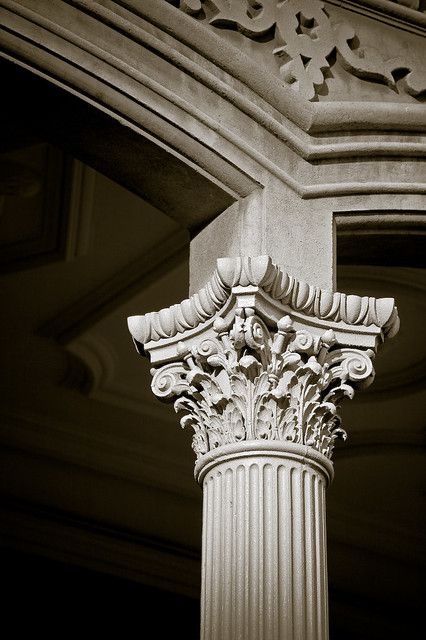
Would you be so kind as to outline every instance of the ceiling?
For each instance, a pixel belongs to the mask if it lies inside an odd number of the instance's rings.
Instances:
[[[191,597],[198,595],[201,513],[201,493],[193,479],[193,459],[189,433],[182,432],[172,408],[158,402],[150,392],[149,362],[137,355],[127,330],[126,317],[169,306],[188,296],[188,234],[179,224],[139,197],[48,144],[27,140],[1,154],[4,179],[0,180],[0,243],[4,255],[1,282],[4,302],[1,320],[2,377],[0,490],[2,497],[2,547],[22,550]],[[424,418],[426,345],[423,336],[426,280],[424,270],[411,266],[393,266],[388,253],[386,265],[341,265],[338,270],[338,290],[380,297],[396,297],[402,329],[377,358],[377,383],[342,409],[349,442],[338,447],[335,456],[335,479],[328,493],[328,521],[332,630],[346,629],[345,638],[391,637],[420,601],[420,576],[424,565],[422,523],[422,430]],[[384,635],[391,606],[399,608],[388,636]]]

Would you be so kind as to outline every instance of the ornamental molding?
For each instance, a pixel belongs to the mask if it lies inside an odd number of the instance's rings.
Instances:
[[[419,165],[414,159],[425,154],[425,145],[416,133],[425,129],[424,109],[410,98],[410,102],[334,101],[309,102],[301,99],[269,69],[235,46],[233,39],[227,40],[216,27],[207,28],[204,21],[195,19],[164,0],[120,0],[119,6],[83,0],[55,4],[33,3],[30,8],[15,0],[0,0],[0,6],[6,7],[4,28],[0,30],[1,56],[57,84],[127,125],[138,145],[137,130],[148,132],[164,151],[164,163],[173,156],[173,167],[187,167],[202,191],[214,194],[195,209],[184,205],[192,196],[191,188],[184,189],[178,204],[170,186],[158,192],[153,181],[136,175],[137,171],[124,164],[126,179],[143,186],[143,195],[170,211],[188,226],[200,227],[219,210],[211,204],[217,197],[224,207],[235,198],[245,197],[265,181],[262,176],[274,175],[303,199],[316,199],[323,196],[402,193],[415,196],[424,192]],[[284,145],[278,161],[268,153],[274,146],[249,144],[232,123],[239,123],[241,114]],[[387,157],[394,175],[385,181],[382,172],[363,174],[361,158]],[[142,65],[130,55],[134,46],[153,53],[152,65]],[[347,160],[339,165],[339,180],[332,179],[322,160],[343,158]],[[168,67],[170,81],[183,75],[185,82],[178,82],[176,91],[172,82],[161,82],[157,72],[162,60]],[[97,28],[108,30],[108,47],[91,37]],[[303,163],[303,171],[293,160],[293,153],[287,154],[287,148],[313,163]],[[206,91],[207,102],[195,104],[191,96]],[[92,148],[100,168],[109,162]],[[253,46],[263,51],[267,45],[257,41]],[[189,97],[184,99],[181,89],[185,86]],[[407,170],[407,162],[413,161],[413,171]],[[404,171],[397,168],[402,156]]]
[[[176,336],[180,341],[183,334],[212,324],[216,314],[226,315],[234,306],[254,306],[267,323],[270,319],[277,320],[287,313],[298,324],[309,325],[317,331],[334,328],[341,343],[358,344],[359,340],[352,330],[357,326],[357,335],[364,335],[365,339],[371,338],[366,346],[375,347],[378,336],[392,337],[399,329],[399,320],[393,298],[377,298],[333,292],[305,283],[282,271],[274,264],[269,256],[254,257],[218,258],[216,270],[207,285],[194,295],[179,304],[141,316],[133,316],[128,319],[129,328],[138,349],[143,352],[146,347],[155,361],[156,342],[164,353],[165,339],[168,345],[176,344]]]
[[[75,159],[71,162],[64,153],[49,144],[41,142],[32,145],[25,139],[21,148],[0,154],[0,216],[4,222],[0,235],[0,245],[2,249],[0,264],[2,272],[12,272],[45,263],[69,261],[86,254],[89,244],[93,202],[94,172]],[[20,211],[22,207],[30,212],[27,216]]]
[[[318,338],[306,331],[295,331],[290,316],[285,316],[277,322],[276,331],[270,332],[252,308],[237,311],[231,325],[218,317],[214,327],[217,337],[204,340],[191,349],[180,344],[181,362],[168,364],[153,372],[152,387],[154,394],[162,400],[174,400],[175,411],[185,413],[181,420],[181,427],[191,426],[194,432],[192,445],[198,459],[215,448],[243,441],[265,440],[287,442],[309,446],[330,459],[336,438],[346,439],[346,434],[339,423],[338,406],[344,397],[353,398],[355,386],[367,385],[375,377],[372,362],[374,351],[368,350],[331,348],[336,344],[335,334],[331,329]]]
[[[390,0],[393,2],[401,6],[401,7],[405,7],[416,11],[421,11],[419,12],[424,13],[426,12],[426,8],[422,1],[423,0]]]
[[[281,78],[284,82],[292,87],[298,95],[309,101],[318,101],[318,95],[325,90],[329,71],[337,61],[346,72],[361,79],[386,85],[395,92],[402,91],[415,98],[421,98],[426,89],[426,77],[424,66],[416,65],[408,59],[396,58],[386,59],[377,48],[364,46],[353,26],[345,22],[332,22],[323,3],[315,0],[233,0],[179,0],[180,9],[195,18],[207,18],[209,24],[219,29],[236,30],[249,39],[263,41],[272,39],[275,44],[273,55],[278,58]]]
[[[423,0],[327,0],[327,4],[332,4],[379,20],[418,34],[424,35],[426,27],[426,5]]]
[[[384,337],[394,335],[398,328],[398,315],[393,299],[374,299],[329,292],[302,283],[281,272],[266,255],[255,258],[221,258],[214,276],[205,288],[179,305],[151,314],[129,317],[129,327],[137,349],[142,354],[149,354],[152,364],[152,390],[159,399],[174,403],[175,411],[184,413],[180,425],[193,427],[193,448],[198,459],[216,448],[241,442],[262,440],[286,442],[310,447],[330,459],[336,438],[347,438],[337,411],[344,397],[352,398],[356,389],[367,387],[374,380],[373,358]]]

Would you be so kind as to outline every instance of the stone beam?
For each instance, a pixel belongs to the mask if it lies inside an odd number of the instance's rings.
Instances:
[[[335,233],[333,212],[329,202],[325,199],[305,200],[301,198],[281,180],[273,176],[265,176],[265,184],[246,197],[238,200],[217,217],[204,229],[192,238],[190,249],[190,292],[194,293],[203,287],[208,281],[215,268],[218,257],[258,256],[266,253],[284,271],[312,285],[334,291],[336,274]]]

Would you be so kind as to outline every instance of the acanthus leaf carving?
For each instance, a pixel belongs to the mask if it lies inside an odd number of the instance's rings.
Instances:
[[[247,441],[287,442],[309,447],[330,458],[337,438],[347,438],[339,416],[340,403],[346,398],[352,399],[356,390],[368,386],[374,379],[373,358],[382,341],[396,333],[400,323],[393,299],[379,299],[329,292],[312,287],[281,272],[267,256],[219,259],[213,277],[204,289],[182,303],[156,313],[129,318],[129,327],[138,351],[152,358],[152,391],[161,400],[174,403],[175,410],[181,414],[181,426],[193,428],[193,448],[198,458],[222,446]]]
[[[338,348],[333,331],[325,331],[322,336],[313,336],[307,330],[296,331],[289,316],[281,317],[272,333],[251,307],[236,310],[231,322],[219,317],[214,322],[215,337],[203,340],[189,348],[183,342],[178,346],[179,361],[153,370],[152,389],[159,398],[174,402],[176,411],[184,413],[181,422],[182,427],[192,426],[193,430],[193,447],[197,458],[222,445],[248,440],[281,440],[309,446],[330,458],[336,438],[346,438],[338,413],[339,404],[344,397],[352,398],[355,388],[368,384],[374,377],[372,362],[373,350]]]

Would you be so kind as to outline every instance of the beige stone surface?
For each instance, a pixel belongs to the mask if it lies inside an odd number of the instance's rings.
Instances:
[[[2,101],[2,150],[26,162],[26,152],[15,145],[50,142],[79,159],[60,185],[74,195],[51,213],[26,199],[27,222],[63,223],[62,232],[51,241],[37,235],[34,252],[18,238],[35,230],[18,215],[6,218],[10,233],[3,246],[22,252],[22,262],[8,263],[2,281],[5,304],[2,319],[2,507],[2,544],[188,594],[198,594],[201,498],[193,479],[189,435],[176,428],[176,418],[151,397],[149,363],[133,352],[124,318],[168,307],[205,286],[219,258],[269,254],[282,271],[315,288],[397,300],[403,328],[375,362],[377,382],[342,410],[350,441],[336,450],[336,478],[328,494],[332,629],[337,638],[404,637],[419,605],[423,542],[420,515],[424,389],[423,317],[424,267],[424,52],[425,16],[423,3],[370,0],[263,2],[264,15],[256,4],[239,1],[92,0],[0,0],[0,50],[3,85],[8,88]],[[1,204],[5,212],[19,211],[20,203],[4,197]],[[235,18],[217,15],[232,10]]]

